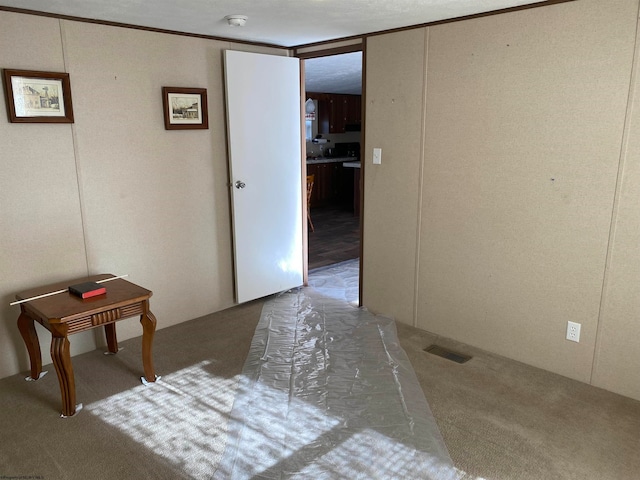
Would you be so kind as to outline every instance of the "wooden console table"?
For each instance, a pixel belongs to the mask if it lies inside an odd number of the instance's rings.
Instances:
[[[34,323],[35,320],[50,331],[52,336],[51,355],[58,377],[62,396],[62,416],[73,416],[76,411],[76,396],[73,370],[70,355],[68,335],[102,326],[104,327],[109,352],[114,353],[118,351],[115,322],[127,318],[139,315],[143,329],[142,344],[142,357],[145,380],[152,383],[156,379],[152,359],[152,343],[156,325],[156,319],[149,309],[149,302],[152,292],[139,286],[122,279],[116,279],[105,283],[106,294],[86,299],[82,299],[66,292],[30,301],[20,304],[21,310],[17,323],[29,353],[31,368],[30,377],[35,380],[39,378],[42,371],[41,351]],[[115,276],[108,274],[102,274],[51,285],[22,292],[16,295],[16,300],[23,300],[68,287],[82,282],[104,280]]]

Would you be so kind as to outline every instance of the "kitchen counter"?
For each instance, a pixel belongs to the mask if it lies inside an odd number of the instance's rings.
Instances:
[[[307,158],[306,163],[308,165],[314,164],[333,163],[349,162],[354,160],[354,157],[318,157],[316,158]]]
[[[361,162],[359,161],[351,161],[343,163],[343,166],[349,168],[361,168]]]

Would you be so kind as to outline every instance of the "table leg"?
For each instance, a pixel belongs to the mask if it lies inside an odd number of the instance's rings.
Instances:
[[[114,354],[118,352],[118,345],[116,333],[115,322],[104,325],[105,334],[107,343],[108,351],[109,352]]]
[[[144,311],[140,319],[143,328],[142,345],[142,356],[145,379],[149,382],[155,382],[156,378],[154,371],[152,355],[152,343],[157,321],[155,317],[149,309],[148,300],[144,304]]]
[[[34,320],[26,314],[22,313],[18,317],[17,325],[28,351],[30,362],[30,375],[32,379],[37,380],[42,372],[42,364],[40,346],[34,324]]]
[[[61,337],[53,336],[51,346],[51,356],[58,376],[62,398],[62,415],[67,417],[75,414],[76,408],[76,397],[74,375],[70,355],[69,342],[66,336]]]

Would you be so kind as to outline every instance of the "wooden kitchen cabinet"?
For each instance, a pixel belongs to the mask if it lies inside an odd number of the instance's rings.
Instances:
[[[345,95],[333,94],[329,100],[330,110],[330,133],[345,133],[345,126],[347,122],[346,114],[347,108]]]
[[[318,111],[316,112],[318,124],[318,133],[322,134],[335,133],[344,133],[347,125],[357,125],[361,124],[361,95],[316,93],[314,92],[307,92],[307,97],[318,101]]]
[[[314,183],[310,203],[311,208],[327,206],[336,202],[340,199],[340,195],[342,180],[342,164],[339,162],[329,163],[307,164],[307,175],[314,175]]]
[[[351,124],[355,125],[356,124],[361,125],[362,121],[362,104],[360,95],[348,95],[346,101],[346,123],[347,125]]]
[[[329,100],[325,98],[317,99],[318,108],[316,114],[318,129],[318,134],[326,134],[330,133],[330,129],[331,121],[330,117],[331,111]]]

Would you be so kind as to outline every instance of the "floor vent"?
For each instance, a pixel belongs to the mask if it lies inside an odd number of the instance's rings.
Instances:
[[[432,345],[424,349],[424,351],[441,357],[461,364],[465,363],[473,357],[466,355],[462,354],[445,348],[440,346]]]

